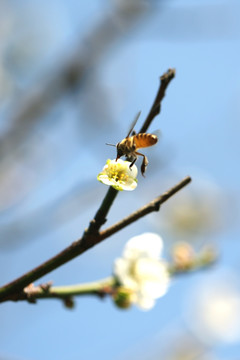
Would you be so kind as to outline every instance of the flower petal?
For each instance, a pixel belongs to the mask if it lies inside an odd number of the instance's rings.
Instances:
[[[131,238],[126,245],[124,250],[123,257],[116,259],[114,266],[114,273],[117,279],[122,286],[132,291],[131,301],[141,308],[146,310],[152,308],[156,299],[164,295],[169,287],[170,277],[165,262],[160,259],[160,255],[163,246],[161,237],[153,233],[146,233],[132,238]]]
[[[137,258],[141,256],[145,256],[157,259],[160,255],[162,251],[163,247],[163,242],[161,237],[157,234],[149,232],[147,232],[140,235],[131,238],[125,246],[124,255],[125,258],[133,258],[133,257]]]
[[[137,301],[136,300],[136,305],[143,310],[145,310],[146,311],[152,309],[155,304],[155,300],[149,297],[145,297],[145,296],[143,297],[139,297]]]
[[[117,190],[122,190],[131,191],[135,189],[137,185],[137,168],[134,164],[130,169],[131,162],[125,161],[121,160],[123,159],[113,160],[108,159],[102,171],[98,174],[97,179],[106,185],[114,187]]]

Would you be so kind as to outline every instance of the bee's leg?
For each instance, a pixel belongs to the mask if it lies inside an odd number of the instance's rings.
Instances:
[[[136,152],[136,156],[137,155],[143,156],[143,159],[141,167],[141,172],[144,177],[144,174],[146,170],[146,168],[148,164],[148,160],[146,156],[145,155],[138,152]]]
[[[130,170],[132,167],[135,163],[137,159],[137,156],[131,163],[129,166]]]

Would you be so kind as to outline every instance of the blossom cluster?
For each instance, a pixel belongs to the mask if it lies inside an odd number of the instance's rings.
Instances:
[[[142,309],[146,310],[150,309],[154,306],[156,299],[161,297],[166,293],[169,286],[170,279],[166,263],[161,258],[161,254],[163,246],[163,242],[160,236],[154,233],[144,233],[130,239],[125,246],[123,256],[115,260],[114,269],[114,274],[121,287],[121,295],[123,292],[123,288],[128,291],[129,297],[129,305],[135,304]]]

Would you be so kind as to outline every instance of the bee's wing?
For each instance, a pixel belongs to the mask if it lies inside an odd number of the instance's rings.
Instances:
[[[126,137],[127,139],[129,137],[135,126],[139,117],[140,117],[141,111],[139,111],[135,117],[132,124],[130,129]]]

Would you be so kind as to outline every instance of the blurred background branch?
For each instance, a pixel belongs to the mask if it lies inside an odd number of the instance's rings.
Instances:
[[[57,60],[42,69],[37,77],[21,91],[18,91],[6,108],[3,115],[6,126],[0,132],[0,196],[1,200],[0,211],[4,215],[15,209],[24,200],[39,188],[40,184],[60,170],[63,165],[72,157],[71,161],[76,156],[77,146],[70,148],[61,155],[64,150],[61,143],[51,133],[58,127],[62,130],[62,118],[53,109],[59,106],[59,102],[65,102],[67,98],[72,98],[70,106],[76,107],[76,96],[82,96],[84,102],[84,92],[89,81],[94,81],[94,91],[100,86],[96,95],[96,102],[102,95],[102,89],[98,82],[97,70],[101,59],[123,39],[132,32],[142,23],[144,18],[152,11],[152,7],[141,1],[112,3],[111,10],[105,12],[83,37],[81,33],[68,47],[68,51],[61,50]],[[57,211],[57,219],[60,213],[64,223],[74,218],[76,198],[78,196],[78,203],[83,203],[86,207],[85,196],[81,190],[81,186],[89,186],[80,183],[64,190],[53,200],[33,211],[25,213],[15,220],[4,223],[1,229],[1,241],[4,249],[10,249],[23,244],[25,240],[31,239],[34,226],[39,229],[39,234],[44,232],[54,221],[53,210]],[[84,122],[81,115],[77,114],[76,125],[80,122],[91,137],[95,136],[94,123],[89,123],[86,113]],[[106,118],[111,117],[107,110],[111,100],[105,99],[104,106]],[[16,230],[23,241],[15,241]],[[70,139],[65,138],[64,143],[67,148]],[[85,138],[77,140],[84,146]],[[94,182],[92,184],[90,192],[94,191]],[[71,207],[71,215],[67,220],[68,214]],[[62,157],[62,164],[56,165]],[[70,123],[74,124],[71,118]],[[77,207],[77,212],[81,209]]]
[[[8,161],[6,154],[10,156],[15,148],[17,148],[37,122],[41,121],[41,116],[48,111],[51,106],[68,92],[79,91],[87,77],[94,73],[94,69],[98,64],[101,57],[117,42],[134,28],[137,22],[151,9],[141,1],[130,1],[129,3],[113,6],[110,13],[106,13],[99,23],[89,34],[85,35],[84,40],[80,39],[79,43],[76,41],[69,54],[64,54],[52,68],[48,68],[32,86],[24,91],[10,106],[10,111],[4,120],[10,124],[7,130],[2,134],[0,144],[0,154],[5,154],[4,159],[1,155],[0,161]]]

